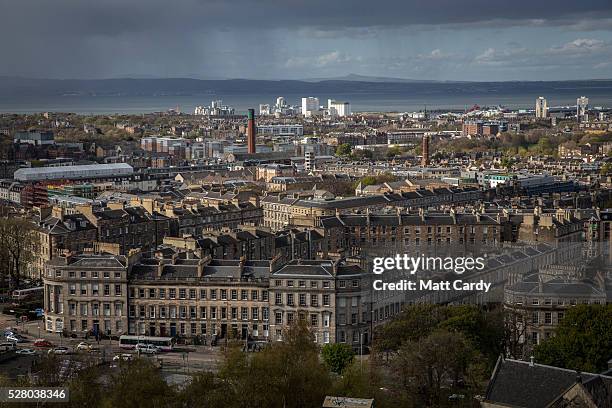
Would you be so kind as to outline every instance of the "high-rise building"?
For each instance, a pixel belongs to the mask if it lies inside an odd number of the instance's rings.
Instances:
[[[328,110],[331,116],[332,115],[341,117],[350,116],[352,112],[351,111],[350,103],[348,102],[339,101],[328,99]]]
[[[577,117],[578,121],[582,121],[581,120],[586,114],[587,109],[588,107],[589,101],[588,97],[582,96],[578,98],[577,99]]]
[[[280,96],[276,98],[276,103],[275,107],[278,109],[281,109],[287,106],[287,104],[284,97]]]
[[[546,118],[548,109],[547,104],[547,100],[543,97],[541,96],[536,99],[535,110],[535,117],[538,118]]]
[[[305,160],[304,169],[307,171],[313,170],[314,168],[315,159],[315,155],[313,151],[306,151],[305,154]]]
[[[256,141],[255,134],[256,136],[255,121],[255,116],[254,109],[248,109],[248,115],[247,138],[247,150],[249,154],[256,154]]]
[[[260,116],[269,115],[271,114],[270,105],[268,104],[260,104],[259,107],[259,112]]]
[[[301,99],[302,103],[302,115],[307,116],[311,116],[317,112],[318,112],[320,107],[319,103],[319,99],[315,97],[305,97]]]

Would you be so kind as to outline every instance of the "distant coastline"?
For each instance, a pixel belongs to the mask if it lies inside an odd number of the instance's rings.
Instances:
[[[212,99],[223,99],[224,103],[234,106],[238,112],[244,112],[250,107],[257,108],[260,103],[272,103],[277,96],[284,96],[291,104],[298,104],[301,96],[318,96],[322,102],[330,98],[350,101],[354,112],[367,111],[399,112],[421,110],[462,110],[476,104],[481,106],[502,105],[512,109],[532,108],[537,96],[545,96],[551,105],[574,105],[577,97],[584,95],[590,97],[591,105],[612,108],[612,80],[551,81],[473,82],[450,82],[422,81],[386,82],[380,78],[372,82],[357,80],[311,80],[305,81],[283,80],[278,81],[252,80],[143,79],[69,80],[12,78],[0,77],[0,112],[27,113],[49,111],[71,112],[85,114],[102,114],[121,113],[132,114],[164,111],[178,106],[182,112],[192,113],[195,106],[209,104]]]

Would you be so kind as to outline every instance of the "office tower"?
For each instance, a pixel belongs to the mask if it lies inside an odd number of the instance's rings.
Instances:
[[[306,116],[310,116],[314,113],[318,112],[319,110],[319,99],[315,97],[306,97],[302,98],[302,115]]]
[[[586,115],[586,111],[588,107],[589,101],[589,99],[584,96],[579,97],[581,98],[577,98],[577,120],[580,121]]]
[[[328,99],[328,109],[330,113],[336,115],[340,117],[350,116],[352,112],[351,111],[350,102],[339,101]]]

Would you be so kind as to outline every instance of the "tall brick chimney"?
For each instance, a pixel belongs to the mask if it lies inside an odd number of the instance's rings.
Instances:
[[[429,148],[429,137],[428,135],[424,135],[422,141],[422,159],[421,163],[422,167],[426,167],[430,165]]]
[[[256,133],[255,116],[254,109],[248,109],[248,119],[247,138],[248,154],[256,154]]]

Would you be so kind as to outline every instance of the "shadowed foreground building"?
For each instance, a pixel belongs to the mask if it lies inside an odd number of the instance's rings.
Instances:
[[[540,408],[544,407],[559,408],[579,407],[598,408],[610,407],[612,399],[612,377],[606,374],[580,373],[572,370],[517,360],[499,358],[494,370],[485,394],[485,399],[480,405],[484,408],[518,407],[525,408]]]

